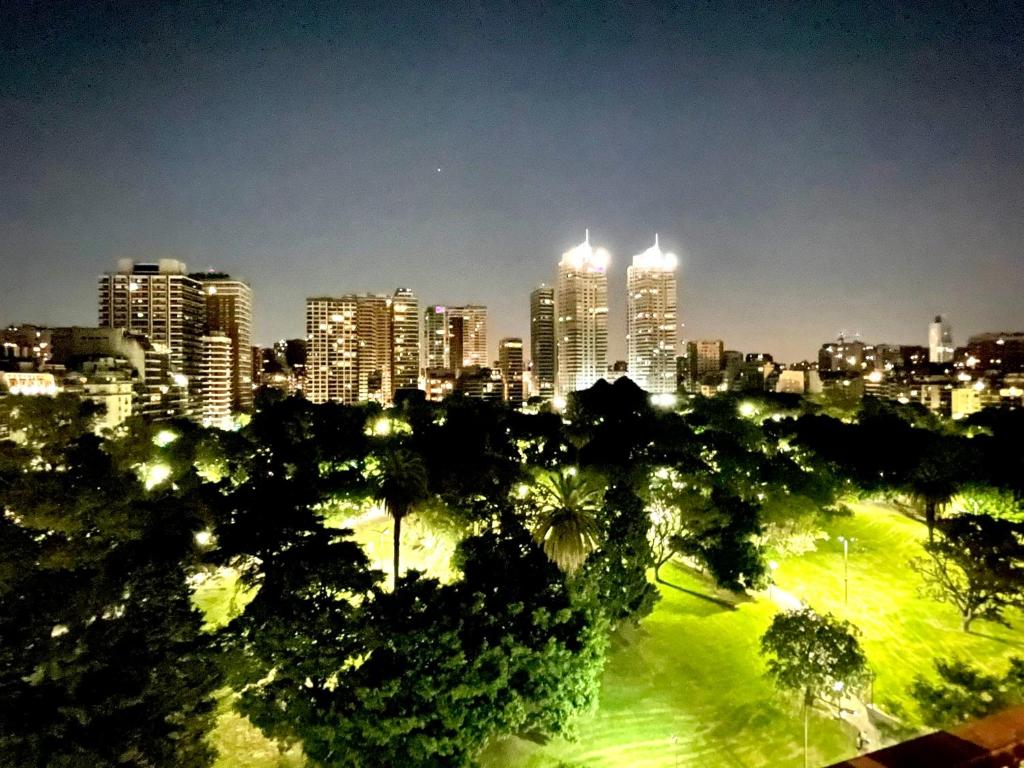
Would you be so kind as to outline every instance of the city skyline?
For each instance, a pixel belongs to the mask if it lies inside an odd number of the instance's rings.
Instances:
[[[680,254],[682,338],[724,338],[732,349],[772,349],[782,360],[810,358],[821,340],[847,328],[869,338],[923,344],[922,320],[943,313],[965,334],[1024,326],[1020,296],[1024,286],[1023,99],[1020,14],[862,4],[796,9],[791,13],[700,6],[556,7],[535,15],[394,5],[307,13],[256,2],[239,8],[228,24],[215,11],[132,6],[112,17],[100,7],[11,3],[1,12],[0,137],[3,142],[0,261],[17,276],[0,284],[0,321],[68,325],[92,316],[91,281],[118,259],[180,258],[195,269],[221,268],[250,282],[256,295],[254,339],[261,344],[302,334],[304,298],[313,293],[370,292],[407,284],[426,301],[486,304],[491,312],[489,357],[498,338],[528,335],[524,295],[554,277],[550,265],[587,227],[611,251],[609,358],[625,358],[625,267],[629,257],[658,230],[665,248]]]

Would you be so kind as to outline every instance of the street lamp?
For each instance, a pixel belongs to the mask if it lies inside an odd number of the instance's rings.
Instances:
[[[844,579],[844,605],[848,605],[849,591],[848,566],[848,560],[849,544],[857,539],[853,538],[849,538],[842,536],[837,537],[843,544]]]

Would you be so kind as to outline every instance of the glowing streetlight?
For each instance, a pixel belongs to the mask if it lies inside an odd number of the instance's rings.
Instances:
[[[739,412],[742,417],[746,418],[750,418],[757,413],[757,409],[755,405],[748,401],[744,401],[739,406]]]
[[[178,435],[174,432],[167,429],[158,431],[153,438],[153,443],[158,447],[165,447],[177,439]]]

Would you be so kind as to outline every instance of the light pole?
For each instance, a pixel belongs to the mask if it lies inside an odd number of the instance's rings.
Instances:
[[[671,737],[671,741],[673,746],[674,756],[674,764],[675,768],[678,768],[679,762],[679,739],[678,735],[673,734]]]
[[[848,560],[849,544],[856,539],[839,536],[839,540],[843,543],[844,580],[844,605],[848,606],[849,590],[848,567]]]

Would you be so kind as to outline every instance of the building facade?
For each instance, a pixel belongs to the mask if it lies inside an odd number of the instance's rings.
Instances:
[[[391,300],[391,373],[392,398],[397,390],[420,389],[420,339],[419,304],[414,292],[406,288],[397,288]]]
[[[183,383],[187,388],[187,415],[198,420],[202,410],[202,337],[205,332],[205,298],[201,282],[188,275],[184,262],[164,258],[157,263],[137,263],[122,259],[116,272],[105,274],[99,280],[99,326],[124,329],[133,334],[145,336],[154,347],[168,350],[172,373],[184,377]]]
[[[498,365],[504,384],[504,399],[508,402],[517,407],[521,406],[524,400],[524,373],[523,342],[522,338],[504,338],[500,340],[498,349],[499,355]]]
[[[629,375],[640,387],[652,393],[663,394],[676,392],[677,302],[677,285],[676,274],[678,259],[675,254],[661,251],[656,234],[654,246],[635,256],[627,271],[627,359]]]
[[[607,366],[608,332],[608,291],[607,272],[611,256],[606,249],[590,245],[588,230],[584,242],[564,253],[559,264],[555,302],[556,328],[556,391],[563,396],[575,391],[589,388],[606,374]]]
[[[952,326],[944,316],[937,315],[929,326],[929,363],[946,363],[952,361],[955,349],[953,342]]]
[[[205,297],[206,331],[209,335],[223,335],[231,340],[231,406],[234,410],[249,411],[253,408],[252,347],[253,298],[251,287],[246,283],[219,272],[193,273],[202,284]]]
[[[530,337],[531,371],[534,394],[548,401],[554,396],[555,388],[556,359],[555,322],[555,289],[549,286],[541,285],[530,294]]]

